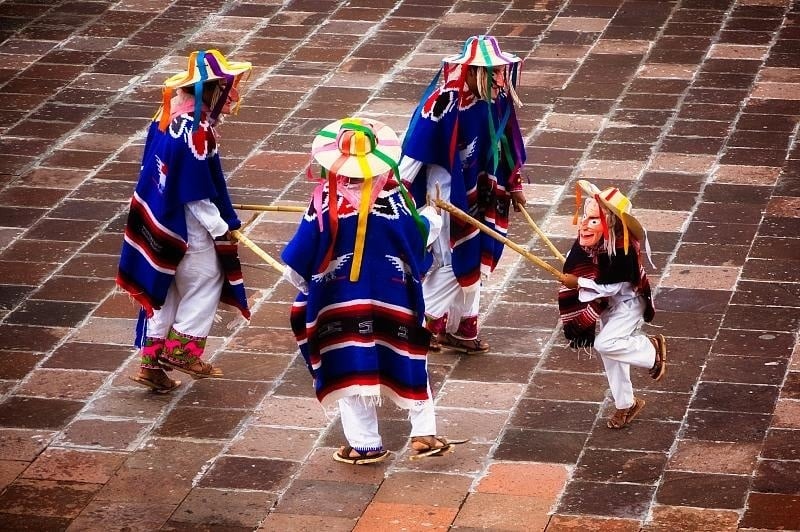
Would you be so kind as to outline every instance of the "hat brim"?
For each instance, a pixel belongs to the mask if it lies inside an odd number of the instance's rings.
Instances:
[[[194,85],[199,82],[203,82],[226,79],[237,78],[252,69],[252,64],[248,62],[240,62],[228,61],[222,53],[214,49],[194,52],[189,56],[187,70],[169,77],[163,84],[168,88],[176,88]],[[196,64],[198,57],[202,53],[205,66],[205,77],[202,77],[200,69]]]
[[[638,241],[643,241],[645,234],[644,228],[641,224],[632,214],[621,211],[615,206],[610,203],[603,197],[602,192],[597,186],[585,180],[578,180],[578,184],[585,193],[590,197],[598,199],[604,208],[610,211],[624,222],[625,225]]]
[[[450,64],[460,64],[470,66],[474,66],[491,67],[508,65],[520,62],[521,58],[512,54],[504,54],[500,57],[492,53],[488,58],[481,55],[474,57],[470,60],[468,56],[459,54],[444,58],[443,61]]]
[[[373,129],[376,139],[376,145],[375,150],[379,150],[384,156],[392,160],[395,164],[399,161],[401,153],[401,145],[398,137],[392,129],[384,124],[375,120],[356,118],[347,118],[330,123],[315,137],[312,143],[312,153],[315,160],[323,167],[329,171],[335,167],[337,175],[354,178],[365,178],[380,175],[390,170],[392,166],[372,152],[360,157],[353,155],[345,155],[339,150],[336,137],[345,121],[365,125],[370,125]]]

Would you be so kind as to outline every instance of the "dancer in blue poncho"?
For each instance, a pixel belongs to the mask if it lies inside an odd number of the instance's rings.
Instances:
[[[509,208],[512,201],[517,209],[525,205],[520,170],[525,161],[524,145],[514,108],[519,102],[513,89],[519,75],[519,57],[502,52],[493,36],[477,36],[467,40],[461,54],[444,59],[443,65],[414,113],[404,140],[400,172],[402,180],[411,183],[411,189],[418,202],[436,194],[504,236],[508,227]],[[438,352],[441,344],[466,353],[488,352],[488,343],[479,339],[477,326],[481,278],[494,271],[504,246],[473,226],[451,217],[445,212],[441,235],[433,247],[434,265],[424,282],[427,326],[433,335],[431,349]],[[445,78],[441,86],[436,86],[441,73]]]
[[[176,369],[197,378],[222,376],[222,371],[201,359],[218,303],[222,301],[238,307],[245,317],[249,316],[236,245],[227,236],[241,225],[229,198],[217,148],[214,128],[239,100],[237,88],[243,74],[250,71],[251,63],[229,62],[216,49],[191,53],[187,70],[166,80],[162,106],[148,130],[140,174],[131,203],[116,282],[141,305],[136,342],[141,351],[141,369],[131,380],[162,393],[170,392],[181,383],[166,376],[165,369]]]
[[[322,167],[326,182],[318,186],[296,233],[281,255],[288,267],[285,275],[300,291],[291,311],[291,326],[314,381],[316,396],[324,407],[338,405],[348,445],[335,452],[334,460],[357,464],[383,461],[388,455],[378,431],[376,407],[383,395],[410,412],[412,448],[421,454],[441,454],[451,449],[452,442],[436,437],[436,424],[426,360],[430,335],[423,325],[424,311],[421,277],[429,264],[425,262],[427,240],[437,235],[441,220],[433,207],[424,207],[418,214],[410,197],[396,179],[399,139],[389,127],[372,120],[351,118],[332,123],[321,131],[312,145],[312,154]]]

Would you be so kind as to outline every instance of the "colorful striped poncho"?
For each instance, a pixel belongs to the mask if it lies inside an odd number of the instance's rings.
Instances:
[[[446,72],[446,81],[419,104],[404,139],[403,154],[426,164],[435,164],[444,168],[451,176],[450,203],[503,235],[507,233],[510,202],[511,178],[518,179],[518,173],[526,158],[524,144],[512,102],[503,92],[492,103],[478,99],[460,86],[462,82],[460,67]],[[503,250],[503,244],[470,225],[451,216],[450,242],[453,249],[453,271],[461,286],[468,287],[479,282],[481,272],[487,274],[495,269]],[[411,190],[418,204],[426,204],[427,177],[423,168],[413,182]]]
[[[387,397],[403,408],[410,408],[414,403],[428,398],[428,378],[426,363],[430,334],[423,326],[424,306],[420,279],[425,270],[425,242],[395,180],[388,180],[378,195],[368,215],[363,261],[357,281],[350,281],[357,227],[358,209],[338,194],[338,227],[331,260],[323,267],[331,239],[328,184],[320,185],[321,203],[312,201],[295,234],[282,253],[282,260],[308,283],[308,294],[299,293],[292,308],[290,322],[301,352],[313,377],[316,395],[325,408],[345,396]]]
[[[217,207],[231,230],[242,226],[229,198],[213,132],[206,120],[201,121],[197,130],[192,132],[194,120],[192,114],[182,114],[175,117],[164,132],[160,131],[156,120],[152,122],[148,131],[140,174],[132,199],[126,226],[116,282],[141,304],[145,317],[151,317],[154,309],[159,309],[163,304],[179,263],[187,250],[187,231],[184,205],[190,202],[209,198]],[[250,317],[236,245],[228,242],[214,242],[225,275],[221,301],[237,307],[246,318]]]
[[[630,282],[645,299],[646,306],[643,318],[645,322],[651,322],[655,313],[653,305],[651,288],[645,271],[639,260],[639,242],[634,240],[633,245],[626,254],[622,247],[617,247],[615,255],[609,255],[602,244],[603,240],[589,252],[576,240],[567,256],[562,272],[593,280],[598,284],[612,284],[624,282]],[[601,298],[586,302],[579,301],[579,290],[560,285],[558,296],[558,304],[565,337],[571,348],[592,347],[594,343],[596,323],[600,315],[608,306],[607,299]]]

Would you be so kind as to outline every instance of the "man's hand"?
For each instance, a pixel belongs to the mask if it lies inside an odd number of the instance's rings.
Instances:
[[[563,274],[561,278],[561,282],[568,288],[573,289],[578,289],[579,285],[578,284],[578,277],[572,274]]]
[[[527,202],[523,190],[519,190],[517,191],[512,191],[510,195],[511,195],[511,200],[515,211],[519,212],[525,206]]]

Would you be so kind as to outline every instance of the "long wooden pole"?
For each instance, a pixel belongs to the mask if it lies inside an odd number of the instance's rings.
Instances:
[[[529,224],[540,237],[549,248],[552,252],[556,258],[560,260],[562,264],[565,263],[565,258],[553,244],[549,239],[541,230],[524,207],[525,206],[520,206],[520,210],[523,214]]]
[[[300,206],[280,205],[269,205],[247,204],[232,204],[234,209],[242,210],[263,211],[288,212],[305,212],[308,208]]]
[[[271,266],[283,275],[286,267],[272,257],[238,230],[234,230],[230,232],[232,237],[243,244],[250,249]]]
[[[554,276],[557,280],[562,281],[563,275],[560,271],[543,260],[524,249],[520,246],[474,218],[465,213],[450,203],[437,198],[432,201],[436,206],[448,212],[463,221],[470,224],[509,247],[527,259]]]

